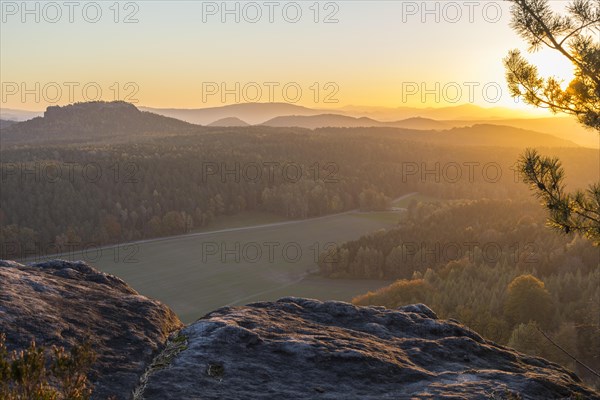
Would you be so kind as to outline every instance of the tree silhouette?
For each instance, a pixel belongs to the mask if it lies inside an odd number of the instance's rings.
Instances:
[[[558,113],[565,113],[576,116],[581,124],[600,133],[600,44],[597,38],[600,34],[600,0],[575,0],[568,6],[566,16],[552,11],[548,0],[509,0],[513,3],[511,27],[529,44],[530,53],[545,46],[558,52],[572,63],[575,77],[564,90],[556,77],[540,78],[537,67],[529,63],[518,50],[512,50],[504,60],[508,85],[511,95],[522,98],[526,103]],[[530,185],[549,212],[549,222],[552,227],[565,233],[578,232],[589,238],[596,245],[600,245],[600,183],[590,185],[587,190],[569,193],[565,190],[564,171],[558,159],[540,155],[536,150],[528,149],[519,160],[519,168],[526,182]]]

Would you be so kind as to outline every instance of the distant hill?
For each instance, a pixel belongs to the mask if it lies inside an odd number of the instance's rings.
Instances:
[[[585,147],[600,148],[598,135],[582,127],[573,117],[532,117],[532,113],[501,107],[484,108],[471,104],[434,108],[353,106],[325,109],[309,108],[287,103],[248,103],[196,109],[166,109],[139,107],[143,110],[197,124],[214,126],[223,126],[221,122],[217,125],[213,123],[228,118],[237,118],[251,125],[261,124],[265,126],[280,127],[300,127],[312,129],[327,127],[395,127],[409,129],[429,130],[433,129],[438,130],[484,124],[504,125],[553,135]]]
[[[12,125],[16,123],[17,123],[17,121],[9,120],[0,119],[0,129],[7,128]]]
[[[148,112],[141,111],[133,105],[125,102],[87,102],[60,107],[56,106],[48,107],[43,116],[22,122],[3,122],[0,138],[3,144],[20,143],[68,143],[125,140],[149,136],[193,133],[209,129],[217,133],[219,127],[249,127],[248,123],[238,117],[229,116],[210,122],[211,128],[204,128],[176,119]],[[419,117],[396,121],[384,122],[365,117],[358,118],[336,114],[319,114],[315,115],[291,115],[275,117],[253,128],[258,129],[288,128],[319,129],[365,129],[374,134],[388,129],[411,140],[432,142],[443,144],[470,146],[534,147],[578,147],[575,142],[564,138],[569,136],[568,132],[561,138],[537,131],[536,127],[551,129],[550,122],[523,122],[524,120],[511,120],[513,124],[521,123],[534,129],[524,129],[492,123],[476,124],[472,126],[463,126],[473,121],[438,121]],[[318,111],[287,104],[246,104],[229,106],[228,111],[241,111],[244,115],[256,111],[262,116],[275,111],[303,110],[308,113]],[[564,123],[574,123],[566,119]],[[220,108],[220,112],[224,112],[224,108]]]
[[[39,111],[34,111],[15,109],[0,107],[0,119],[5,120],[18,121],[16,122],[28,120],[43,115],[43,112]]]
[[[305,116],[297,115],[279,116],[264,122],[260,125],[275,127],[298,127],[310,129],[313,129],[325,127],[363,127],[386,126],[378,121],[368,118],[358,118],[335,114],[319,114],[321,115]]]
[[[544,128],[549,129],[550,121],[545,124],[537,124],[533,122],[523,122],[529,120],[509,120],[515,124],[522,122],[524,126],[529,126],[533,129],[524,129],[497,123],[474,123],[470,121],[439,121],[418,117],[398,121],[384,122],[365,117],[358,118],[334,114],[322,114],[314,116],[287,116],[277,117],[263,123],[264,126],[277,127],[297,127],[310,129],[331,128],[400,128],[407,131],[399,131],[398,133],[417,141],[430,141],[443,144],[475,146],[526,147],[540,146],[547,147],[578,147],[579,145],[571,140],[535,130],[536,126],[540,125]]]
[[[138,107],[139,111],[145,111],[191,123],[219,127],[236,127],[261,124],[276,127],[302,127],[312,129],[324,127],[395,127],[408,129],[429,130],[433,129],[438,130],[484,124],[504,125],[553,135],[584,147],[600,148],[599,138],[596,133],[585,129],[573,117],[546,117],[532,118],[529,112],[500,107],[485,108],[470,104],[447,107],[432,108],[402,107],[348,106],[339,108],[321,109],[309,108],[287,103],[246,103],[226,106],[195,109],[169,109]],[[0,120],[23,121],[45,115],[41,112],[4,108],[0,108]],[[326,119],[325,115],[336,115]],[[234,118],[244,122],[229,120]],[[8,126],[3,123],[0,128]]]
[[[209,124],[208,125],[208,126],[215,127],[240,127],[249,126],[251,125],[242,120],[238,118],[234,117],[228,117],[226,118],[220,119]]]
[[[595,148],[599,148],[599,140],[598,135],[584,128],[573,118],[549,117],[545,118],[525,119],[473,120],[435,120],[427,118],[415,117],[397,121],[381,121],[366,117],[359,118],[337,114],[322,114],[313,116],[285,116],[277,117],[263,123],[264,126],[279,127],[299,127],[313,129],[331,127],[345,128],[366,127],[389,127],[418,130],[445,130],[453,128],[464,128],[477,125],[484,126],[502,126],[502,133],[506,127],[518,128],[530,132],[551,135],[566,142],[549,141],[541,139],[551,147],[564,147],[579,146]],[[514,143],[527,143],[532,146],[537,146],[535,142],[526,138],[514,138],[519,140]],[[513,140],[509,139],[505,144]],[[496,133],[501,131],[497,128]]]
[[[438,136],[435,141],[439,143],[446,141],[450,144],[474,146],[527,147],[579,147],[574,142],[556,137],[552,135],[508,126],[489,124],[477,124],[470,127],[454,128],[442,132],[438,135],[432,134],[432,136]]]
[[[140,107],[140,110],[147,111],[165,116],[179,119],[190,123],[206,125],[218,120],[231,117],[235,117],[252,125],[259,124],[263,122],[279,116],[290,115],[315,115],[322,114],[323,110],[317,110],[286,103],[244,103],[224,106],[196,109],[165,109],[144,107]]]
[[[287,103],[244,103],[239,104],[193,109],[160,108],[140,107],[141,110],[179,119],[192,123],[206,125],[223,118],[236,117],[252,125],[264,123],[277,117],[288,116],[314,116],[326,114],[332,114],[358,118],[364,118],[384,122],[394,122],[418,117],[433,120],[493,120],[515,118],[531,118],[531,113],[501,107],[485,108],[470,104],[447,107],[432,108],[400,107],[347,106],[339,108],[310,108]]]
[[[436,129],[446,129],[453,126],[447,123],[423,118],[410,118],[402,121],[384,122],[365,117],[358,118],[336,114],[321,114],[312,116],[299,116],[297,115],[276,117],[263,123],[264,126],[279,127],[299,127],[313,129],[327,127],[343,127],[347,128],[354,127],[396,127],[400,128],[429,130]]]
[[[336,113],[342,113],[359,117],[363,116],[383,121],[392,121],[415,117],[419,117],[440,120],[492,120],[514,118],[532,118],[532,113],[503,107],[492,107],[490,108],[482,107],[472,104],[461,104],[461,105],[445,107],[429,107],[423,108],[400,106],[402,107],[347,106],[340,108]]]
[[[359,130],[369,134],[387,134],[397,135],[412,141],[429,142],[441,145],[464,146],[515,147],[519,148],[532,147],[565,147],[570,148],[579,147],[576,143],[547,134],[508,126],[489,124],[477,124],[472,126],[447,129],[442,131],[429,131],[383,127],[359,128],[319,128],[318,132],[328,132],[343,135],[345,129]]]
[[[447,129],[453,127],[452,125],[444,121],[438,121],[433,119],[418,117],[414,117],[394,122],[385,123],[392,126],[408,129],[429,130],[436,130]]]
[[[540,132],[547,133],[565,140],[571,141],[583,147],[598,148],[600,147],[599,137],[597,133],[590,129],[584,128],[574,117],[548,117],[544,118],[516,119],[505,119],[493,121],[493,125],[505,125]],[[447,120],[443,121],[451,126],[457,127],[478,124],[487,124],[491,122],[486,120],[456,121]]]
[[[117,102],[98,102],[78,103],[62,107],[58,106],[48,107],[43,117],[37,117],[30,120],[14,124],[3,130],[1,136],[3,143],[40,142],[38,143],[95,141],[130,138],[130,137],[156,133],[166,134],[173,133],[182,133],[192,130],[194,126],[185,122],[139,110],[131,104],[119,101]]]

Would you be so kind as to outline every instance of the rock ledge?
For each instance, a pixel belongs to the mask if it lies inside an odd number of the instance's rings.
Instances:
[[[149,373],[141,398],[150,399],[302,399],[469,399],[512,398],[531,399],[600,398],[597,394],[583,385],[577,376],[555,364],[540,358],[528,356],[486,340],[474,332],[457,323],[439,320],[433,311],[421,304],[391,310],[380,307],[358,307],[347,303],[296,298],[283,298],[276,302],[261,302],[242,307],[225,307],[213,312],[182,330],[179,336],[187,341],[186,346],[172,358],[167,366]]]
[[[28,347],[33,339],[39,345],[48,347],[54,345],[70,348],[89,337],[98,356],[91,378],[95,385],[94,398],[104,400],[113,394],[118,399],[130,399],[132,391],[137,384],[140,376],[163,346],[170,334],[183,326],[177,316],[165,305],[140,295],[119,278],[98,271],[83,262],[70,262],[59,260],[28,265],[0,260],[0,332],[6,333],[8,349],[22,349]]]

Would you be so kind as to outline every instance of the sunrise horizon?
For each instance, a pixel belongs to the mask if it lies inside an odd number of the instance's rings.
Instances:
[[[517,106],[513,107],[500,105],[482,105],[471,103],[428,105],[401,104],[395,105],[387,105],[352,103],[340,105],[316,105],[291,103],[283,101],[235,102],[211,104],[210,105],[202,104],[177,107],[166,103],[152,104],[133,102],[121,99],[113,100],[98,99],[96,100],[86,100],[34,106],[23,107],[19,104],[11,105],[0,105],[0,114],[4,111],[43,112],[49,107],[57,106],[62,107],[74,104],[97,102],[106,102],[106,103],[122,101],[133,105],[138,108],[157,109],[198,110],[219,108],[232,106],[251,105],[286,105],[315,110],[319,110],[324,112],[331,111],[344,111],[349,109],[366,111],[379,109],[384,110],[406,110],[408,109],[417,111],[470,108],[476,110],[501,110],[507,112],[515,112],[515,118],[555,117],[558,118],[564,118],[569,116],[559,113],[553,113],[549,110],[545,109],[540,109],[525,105],[521,107]]]
[[[96,100],[121,100],[156,108],[203,108],[250,102],[281,102],[316,108],[332,108],[357,104],[361,107],[450,107],[465,103],[485,107],[507,107],[539,115],[535,108],[513,98],[508,90],[503,60],[512,49],[519,49],[537,66],[542,76],[555,76],[564,85],[573,80],[573,65],[557,52],[549,49],[528,53],[528,47],[510,27],[510,2],[432,4],[404,1],[284,3],[274,9],[260,3],[174,2],[142,1],[115,7],[104,6],[64,9],[34,3],[29,9],[14,2],[2,2],[0,31],[2,84],[0,107],[40,111],[51,105],[61,105]],[[556,1],[551,4],[556,10],[564,10],[566,2]],[[48,46],[39,37],[52,37],[56,45]],[[78,35],[72,35],[70,29],[78,29]]]

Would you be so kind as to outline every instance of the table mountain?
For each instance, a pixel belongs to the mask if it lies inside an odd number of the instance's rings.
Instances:
[[[94,102],[78,103],[64,106],[49,106],[43,116],[14,124],[2,129],[2,142],[6,144],[29,144],[74,143],[127,140],[155,134],[165,135],[190,133],[195,131],[198,127],[176,119],[141,111],[132,104],[121,101],[107,102],[98,101]]]

